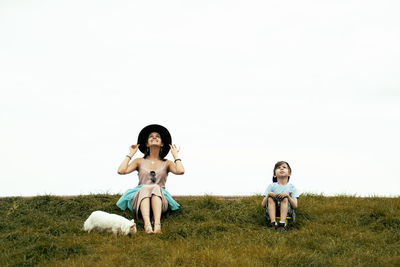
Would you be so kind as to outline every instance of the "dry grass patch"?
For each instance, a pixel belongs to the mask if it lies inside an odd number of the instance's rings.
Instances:
[[[318,195],[303,195],[299,201],[300,207],[297,211],[297,221],[287,233],[280,233],[267,231],[264,210],[259,206],[263,196],[253,196],[226,200],[210,196],[179,198],[181,210],[170,213],[162,218],[163,235],[146,235],[143,230],[143,222],[137,221],[138,233],[132,237],[115,237],[108,233],[87,233],[82,230],[83,223],[93,210],[102,210],[121,215],[129,219],[134,218],[134,214],[128,211],[120,211],[115,205],[120,195],[88,195],[68,198],[52,196],[41,196],[30,198],[13,197],[0,199],[0,237],[2,241],[0,247],[0,266],[208,266],[275,266],[279,265],[294,266],[323,266],[327,265],[348,266],[395,266],[400,264],[400,198],[361,198],[349,196],[326,197]]]

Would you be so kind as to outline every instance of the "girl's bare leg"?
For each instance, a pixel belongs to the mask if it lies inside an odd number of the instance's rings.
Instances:
[[[270,219],[271,223],[275,222],[276,218],[276,204],[273,198],[271,197],[269,197],[268,200],[268,212]]]
[[[144,226],[146,233],[153,233],[153,231],[150,220],[150,198],[145,198],[141,201],[140,206],[141,213],[144,221]]]
[[[289,199],[285,198],[279,203],[281,203],[280,206],[280,221],[282,222],[286,222],[286,219],[288,211],[288,200]]]
[[[161,222],[160,222],[162,210],[162,201],[160,197],[155,195],[153,195],[151,199],[151,203],[154,219],[154,233],[161,233]]]

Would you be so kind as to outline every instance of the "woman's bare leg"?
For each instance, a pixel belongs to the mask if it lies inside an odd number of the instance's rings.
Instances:
[[[150,198],[145,198],[141,201],[140,205],[140,209],[143,219],[144,222],[144,226],[146,233],[151,233],[153,232],[150,220]]]
[[[160,222],[162,210],[162,201],[160,197],[155,195],[153,195],[151,199],[151,203],[154,219],[154,232],[157,233],[161,233],[161,222]]]

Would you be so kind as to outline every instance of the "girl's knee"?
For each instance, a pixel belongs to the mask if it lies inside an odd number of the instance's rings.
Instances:
[[[275,205],[275,200],[271,197],[269,197],[268,200],[268,205]]]

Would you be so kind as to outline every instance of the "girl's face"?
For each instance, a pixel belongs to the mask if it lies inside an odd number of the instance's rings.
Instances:
[[[278,177],[287,177],[291,175],[289,174],[291,174],[287,164],[285,163],[282,164],[278,167],[275,169],[275,176]]]
[[[149,136],[147,141],[147,145],[148,147],[153,146],[158,146],[162,147],[163,145],[160,134],[156,132],[152,132]]]

